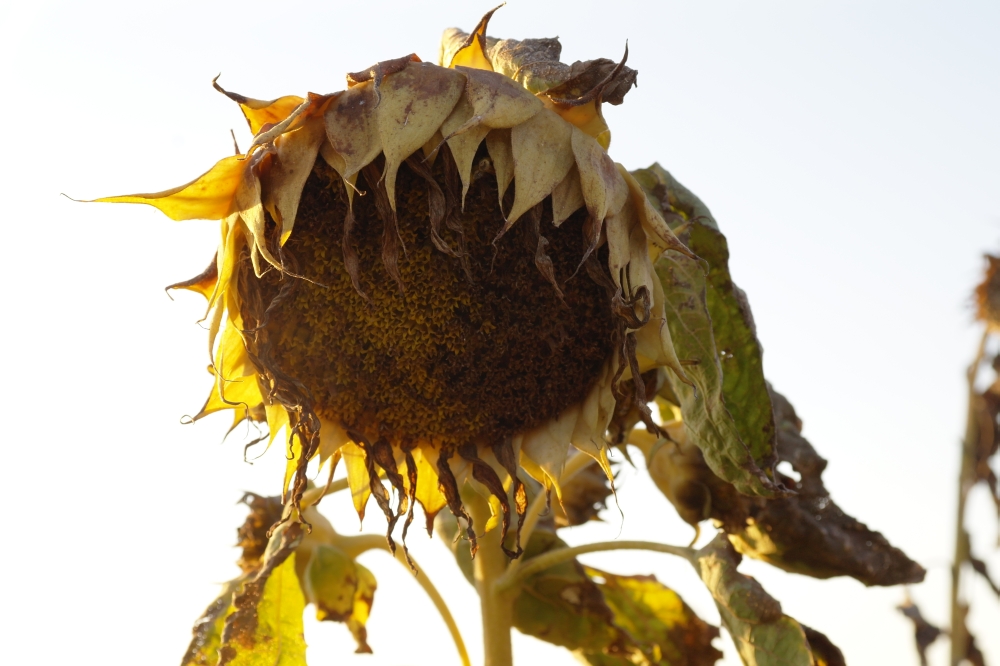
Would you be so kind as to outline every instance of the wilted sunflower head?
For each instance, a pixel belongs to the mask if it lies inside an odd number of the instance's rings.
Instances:
[[[657,372],[668,367],[683,378],[665,323],[663,294],[651,264],[666,248],[686,252],[630,174],[607,155],[611,135],[601,113],[602,102],[621,103],[637,72],[608,59],[561,64],[557,39],[500,41],[486,37],[488,14],[471,34],[447,30],[438,66],[407,55],[347,76],[346,91],[260,101],[218,89],[240,104],[255,138],[246,153],[225,158],[197,180],[169,191],[101,199],[152,204],[174,219],[221,219],[220,245],[215,260],[200,277],[175,285],[207,296],[214,388],[197,418],[229,408],[239,420],[267,421],[271,441],[284,430],[291,461],[285,479],[286,501],[297,506],[306,488],[306,464],[344,461],[359,516],[372,494],[392,526],[405,513],[404,539],[418,501],[430,521],[445,506],[466,519],[470,540],[476,536],[458,493],[464,481],[490,498],[494,519],[507,532],[513,508],[523,518],[525,495],[519,469],[556,491],[570,444],[594,457],[608,473],[606,434],[613,415],[636,411],[655,430],[646,402]],[[380,475],[398,492],[395,509]]]

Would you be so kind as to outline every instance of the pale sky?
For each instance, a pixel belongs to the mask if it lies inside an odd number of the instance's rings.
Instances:
[[[2,267],[6,298],[5,402],[11,410],[0,487],[8,513],[2,563],[7,573],[1,624],[5,654],[55,664],[98,653],[105,664],[177,664],[188,643],[191,624],[236,570],[235,529],[245,513],[233,504],[244,490],[276,494],[284,460],[277,447],[253,466],[244,464],[239,440],[221,441],[228,417],[181,427],[180,416],[197,412],[208,390],[206,333],[197,326],[204,303],[193,294],[167,299],[161,287],[199,273],[213,256],[218,228],[214,222],[173,223],[149,207],[74,204],[59,193],[81,198],[163,189],[189,181],[231,151],[230,127],[246,147],[249,133],[237,107],[209,86],[216,73],[225,87],[256,98],[341,90],[344,73],[411,52],[433,62],[444,27],[472,28],[490,4],[393,2],[45,2],[0,5],[4,143],[3,184],[10,253]],[[626,39],[639,84],[622,106],[607,109],[614,159],[633,169],[658,161],[707,203],[729,240],[733,278],[748,294],[764,349],[765,374],[796,406],[807,438],[830,463],[824,479],[836,502],[928,568],[927,582],[910,590],[931,622],[946,623],[959,442],[964,428],[963,373],[979,336],[968,298],[983,269],[982,253],[1000,248],[1000,4],[980,2],[551,2],[514,0],[494,16],[489,34],[500,37],[561,37],[564,61],[621,56]],[[894,608],[905,596],[902,588],[866,588],[851,579],[818,581],[747,560],[741,570],[757,577],[793,617],[829,635],[853,666],[917,663],[910,625]],[[375,552],[362,560],[380,580],[368,636],[376,655],[357,657],[342,625],[306,623],[311,664],[458,664],[446,633],[407,571]],[[686,545],[692,533],[640,472],[626,472],[619,495],[623,516],[567,532],[567,541],[641,538]],[[617,573],[655,573],[710,622],[719,618],[690,565],[664,555],[618,552],[583,559]],[[416,536],[410,547],[448,599],[478,663],[478,602],[441,543]],[[970,582],[971,626],[990,663],[1000,663],[1000,603],[979,580]],[[984,492],[972,498],[970,525],[975,549],[1000,576],[996,518]],[[575,664],[569,653],[515,633],[517,663]],[[335,495],[321,506],[342,532],[357,529],[347,498]],[[947,661],[943,640],[930,651],[934,666]],[[739,664],[724,634],[725,665]],[[365,530],[382,531],[381,517],[372,515]]]

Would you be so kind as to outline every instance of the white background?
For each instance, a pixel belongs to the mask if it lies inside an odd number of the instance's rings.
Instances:
[[[227,417],[181,427],[179,417],[197,411],[208,388],[206,334],[195,325],[204,303],[193,294],[167,299],[161,287],[200,272],[215,252],[216,222],[172,223],[150,207],[73,204],[58,193],[80,198],[163,189],[189,181],[231,151],[230,127],[246,147],[249,135],[237,107],[209,87],[217,72],[226,88],[261,99],[342,89],[344,73],[412,52],[435,61],[440,31],[455,24],[469,30],[489,6],[463,3],[323,2],[8,2],[0,6],[3,150],[3,399],[7,412],[0,485],[5,509],[0,659],[6,663],[70,663],[87,656],[108,664],[176,664],[187,645],[191,623],[235,570],[232,544],[244,510],[233,505],[243,489],[275,494],[284,460],[276,448],[254,466],[244,464],[238,439],[222,442]],[[1000,6],[991,2],[515,2],[496,14],[489,33],[503,37],[561,36],[566,60],[620,56],[627,38],[639,82],[622,107],[608,108],[613,157],[632,169],[658,161],[708,203],[730,241],[733,276],[749,295],[764,346],[766,374],[805,420],[805,434],[831,463],[824,479],[837,502],[928,567],[927,582],[910,590],[932,622],[945,623],[958,451],[964,421],[963,371],[978,340],[969,300],[986,251],[1000,249]],[[903,589],[867,589],[853,580],[817,581],[746,561],[743,570],[758,577],[791,615],[829,635],[853,664],[917,664],[910,626],[895,609]],[[341,625],[306,625],[312,664],[457,664],[446,633],[409,574],[380,552],[364,557],[381,581],[368,634],[376,655],[354,657],[350,636]],[[686,544],[692,532],[638,473],[625,473],[619,514],[567,534],[572,543],[618,536]],[[440,543],[415,536],[410,546],[451,603],[478,662],[478,603]],[[655,573],[709,620],[718,618],[689,566],[668,557],[619,552],[584,560],[620,573]],[[1000,662],[1000,613],[995,595],[973,580],[971,625],[991,664]],[[974,546],[1000,575],[995,516],[984,492],[976,492],[970,510]],[[514,645],[519,663],[574,664],[570,654],[518,634]],[[345,496],[323,504],[343,532],[357,527]],[[945,664],[944,641],[932,648],[933,664]],[[381,531],[381,518],[372,510],[366,529]],[[738,663],[725,635],[726,664]]]

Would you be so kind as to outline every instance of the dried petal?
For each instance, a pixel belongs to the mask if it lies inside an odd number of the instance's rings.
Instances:
[[[405,69],[386,78],[382,85],[381,100],[377,109],[379,133],[385,160],[383,177],[390,204],[395,210],[395,190],[396,172],[404,160],[423,146],[434,134],[451,113],[461,94],[466,78],[459,73],[438,67],[429,63],[410,62]]]
[[[377,100],[375,87],[372,82],[366,82],[346,90],[330,105],[324,116],[328,141],[332,149],[343,161],[343,169],[336,169],[344,179],[354,175],[374,160],[382,150],[382,146],[375,107]]]
[[[574,163],[572,147],[572,127],[551,111],[543,109],[527,121],[511,130],[511,140],[515,185],[515,197],[512,209],[508,215],[505,231],[513,225],[521,215],[547,197],[565,177]]]

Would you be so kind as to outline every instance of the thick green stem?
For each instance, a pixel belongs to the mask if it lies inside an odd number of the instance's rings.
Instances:
[[[481,605],[485,666],[513,666],[511,635],[513,620],[513,595],[499,592],[495,583],[504,575],[509,561],[501,547],[499,528],[482,534],[491,513],[488,502],[472,490],[462,493],[462,499],[472,518],[477,533],[481,534],[478,539],[479,548],[473,560],[475,582]]]
[[[965,625],[965,606],[960,596],[960,587],[962,566],[969,560],[969,541],[965,532],[964,521],[967,494],[974,482],[976,446],[979,433],[977,403],[979,399],[975,387],[978,369],[984,355],[988,332],[984,331],[975,359],[967,371],[968,391],[968,406],[966,430],[962,445],[958,489],[954,559],[951,572],[951,666],[959,666],[965,659],[968,647],[968,637]]]
[[[595,552],[618,550],[645,550],[676,555],[691,561],[694,556],[694,551],[689,548],[675,546],[645,541],[608,541],[589,544],[550,551],[526,561],[517,571],[512,571],[497,580],[495,586],[496,590],[501,593],[508,592],[515,589],[529,577],[544,570],[580,555]]]

